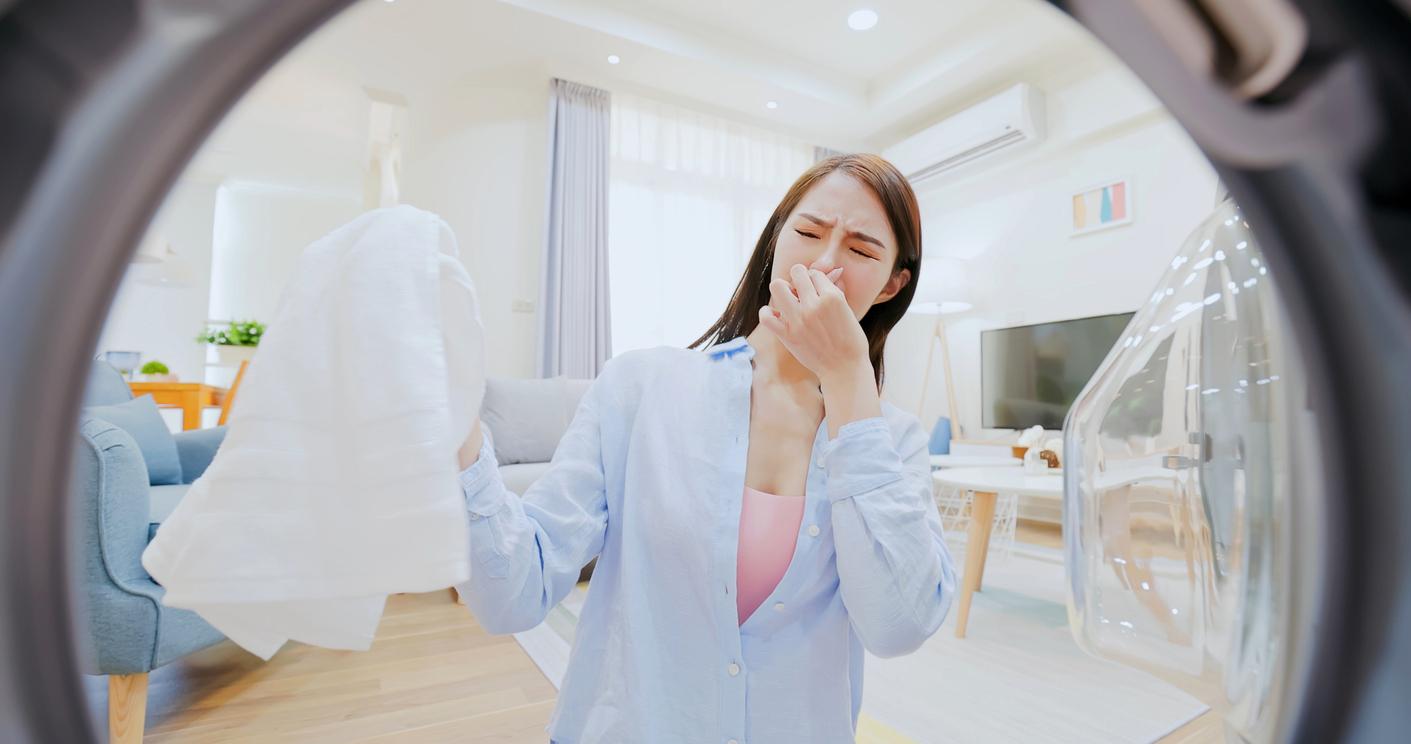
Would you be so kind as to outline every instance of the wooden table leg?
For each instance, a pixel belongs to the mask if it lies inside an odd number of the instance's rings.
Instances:
[[[181,405],[183,412],[183,431],[189,431],[201,428],[201,397],[199,391],[182,392],[181,399]]]
[[[974,493],[968,532],[965,562],[956,627],[956,638],[965,638],[972,596],[981,583],[996,504],[997,494],[993,492],[978,492]]]
[[[973,591],[979,592],[983,592],[983,578],[987,563],[989,538],[993,533],[993,515],[997,510],[997,494],[994,498],[994,505],[991,512],[990,525],[990,530],[987,531],[985,540],[986,550],[979,555],[979,568],[978,577]]]

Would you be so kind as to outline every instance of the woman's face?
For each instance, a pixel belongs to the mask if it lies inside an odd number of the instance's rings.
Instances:
[[[872,305],[889,300],[910,281],[910,271],[904,268],[894,276],[892,270],[897,258],[897,245],[883,206],[875,194],[859,180],[841,171],[834,171],[813,186],[788,217],[777,240],[771,278],[790,280],[790,267],[797,263],[827,274],[840,266],[844,269],[836,281],[859,321]]]

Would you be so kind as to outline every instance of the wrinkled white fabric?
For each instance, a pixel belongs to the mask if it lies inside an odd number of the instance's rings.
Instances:
[[[474,287],[458,258],[454,235],[438,216],[406,205],[369,211],[308,246],[248,369],[232,409],[229,429],[216,457],[160,528],[143,555],[143,565],[165,590],[164,604],[192,609],[241,646],[267,660],[289,639],[326,647],[359,650],[369,648],[388,593],[430,591],[463,582],[469,577],[468,533],[455,453],[468,434],[484,392],[483,333]]]

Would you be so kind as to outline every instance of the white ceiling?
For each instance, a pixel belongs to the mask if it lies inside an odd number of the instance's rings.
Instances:
[[[401,93],[412,101],[500,71],[531,67],[553,75],[611,89],[650,95],[752,121],[829,147],[876,150],[969,103],[1021,79],[1034,83],[1112,63],[1112,57],[1071,20],[1040,0],[718,0],[713,3],[678,0],[362,0],[318,32],[291,58],[331,75],[354,77],[357,84]],[[856,33],[845,25],[849,12],[868,6],[881,16],[876,28]],[[619,54],[622,64],[608,65],[607,54]],[[768,99],[780,102],[778,109],[765,109]]]
[[[722,0],[709,4],[680,0],[641,0],[634,4],[639,13],[649,13],[667,23],[684,23],[693,28],[758,49],[774,49],[826,77],[867,85],[913,59],[941,51],[942,36],[998,4],[990,0],[897,0],[879,3],[826,0],[780,0],[764,3],[747,0]],[[846,19],[851,12],[864,7],[877,11],[880,19],[877,27],[862,33],[847,28]]]

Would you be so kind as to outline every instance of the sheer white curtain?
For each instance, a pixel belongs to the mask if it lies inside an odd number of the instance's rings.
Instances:
[[[546,207],[546,237],[542,259],[542,305],[536,365],[540,378],[560,375],[593,380],[612,355],[610,335],[610,286],[605,197],[608,187],[609,158],[606,150],[611,122],[608,91],[555,78],[551,82],[550,108],[548,197]]]
[[[610,134],[609,256],[613,353],[664,344],[682,348],[699,337],[723,312],[769,215],[795,179],[815,161],[814,145],[759,128],[648,99],[613,93]]]

